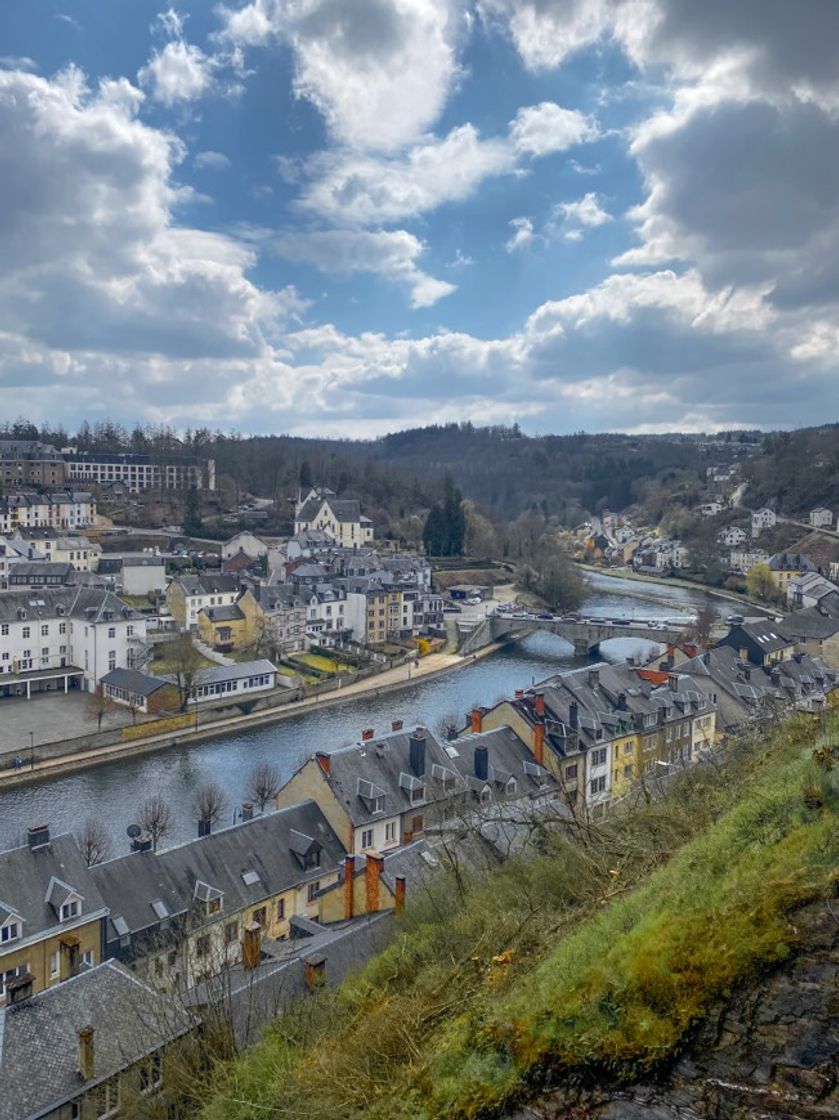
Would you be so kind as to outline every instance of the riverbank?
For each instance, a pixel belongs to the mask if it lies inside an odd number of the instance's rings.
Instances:
[[[679,587],[687,590],[704,592],[715,597],[737,603],[769,617],[776,617],[778,611],[749,599],[746,595],[726,589],[720,589],[701,583],[678,577],[659,577],[637,572],[630,568],[621,567],[615,568],[606,568],[578,561],[578,566],[584,570],[611,578],[623,579],[665,587]]]
[[[242,731],[277,724],[312,711],[321,711],[367,695],[378,697],[410,687],[420,682],[430,681],[466,667],[495,653],[506,643],[497,641],[468,656],[442,653],[432,654],[416,662],[407,663],[345,686],[325,695],[312,696],[273,708],[228,718],[203,727],[189,727],[118,743],[39,760],[30,768],[0,773],[0,788],[12,788],[36,783],[50,778],[181,746],[188,746],[237,734]]]

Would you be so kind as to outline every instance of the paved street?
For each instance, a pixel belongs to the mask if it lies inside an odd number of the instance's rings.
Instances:
[[[65,696],[63,692],[37,695],[29,701],[22,699],[0,699],[0,753],[18,749],[23,757],[28,757],[31,730],[36,748],[39,743],[68,739],[93,733],[97,730],[96,720],[86,718],[87,694],[74,690]],[[118,709],[105,713],[101,728],[121,726],[131,722],[129,710]]]

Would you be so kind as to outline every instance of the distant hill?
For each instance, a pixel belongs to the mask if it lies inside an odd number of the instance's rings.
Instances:
[[[769,434],[763,439],[761,450],[749,460],[745,473],[748,482],[747,503],[753,509],[767,504],[784,515],[806,520],[810,510],[823,505],[837,512],[839,505],[839,425],[832,424],[821,427]]]

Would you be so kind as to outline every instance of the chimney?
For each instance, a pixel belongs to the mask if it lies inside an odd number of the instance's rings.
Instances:
[[[132,838],[130,848],[131,852],[144,852],[153,850],[153,840],[146,831],[139,836]]]
[[[669,686],[672,691],[677,692],[679,687],[678,675],[674,674],[671,674],[668,679]]]
[[[82,1080],[86,1082],[92,1080],[95,1075],[94,1048],[94,1029],[91,1025],[78,1030],[78,1071]]]
[[[675,644],[671,642],[667,642],[667,654],[668,658],[672,661],[674,657],[675,653]]]
[[[403,722],[400,718],[399,720],[393,720],[391,723],[391,732],[397,732],[403,730]]]
[[[210,835],[212,830],[212,822],[209,818],[198,819],[198,837],[201,838]]]
[[[471,727],[470,729],[472,733],[480,733],[482,730],[482,710],[479,708],[473,708],[471,712]]]
[[[803,654],[800,650],[793,653],[793,659],[799,664],[801,664],[803,660]]]
[[[705,666],[711,666],[711,654],[710,650],[706,650],[702,655],[702,659]]]
[[[348,920],[352,918],[354,914],[354,883],[355,857],[351,854],[347,854],[344,860],[344,876],[343,889],[344,911],[344,920]]]
[[[324,752],[318,751],[315,756],[318,764],[325,775],[329,775],[330,771],[330,755]]]
[[[544,746],[545,724],[541,722],[535,725],[534,732],[534,746],[533,750],[535,762],[540,766],[544,766]]]
[[[367,728],[362,730],[361,734],[361,738],[362,742],[366,742],[372,740],[374,737],[374,728]]]
[[[572,701],[569,706],[569,724],[572,730],[577,731],[579,726],[578,705],[576,701]]]
[[[326,980],[325,971],[326,957],[322,955],[318,954],[306,958],[304,962],[306,987],[310,991],[316,990],[324,985]]]
[[[781,671],[777,666],[773,666],[770,670],[770,677],[772,684],[776,686],[780,685],[781,681]]]
[[[590,688],[595,689],[599,687],[600,681],[600,670],[596,667],[588,669],[588,684]]]
[[[522,689],[516,689],[515,692],[515,698],[517,699],[521,699],[524,695],[524,690]]]
[[[395,908],[397,913],[403,912],[405,907],[406,887],[406,879],[404,875],[397,875],[395,879]]]
[[[616,704],[617,709],[621,711],[627,711],[627,699],[625,690],[618,693]]]
[[[534,709],[537,716],[544,719],[545,711],[545,704],[544,695],[540,693],[536,693],[534,700]]]
[[[751,669],[747,664],[743,669],[743,675],[746,681],[749,681],[751,676]]]
[[[65,936],[60,940],[59,955],[59,975],[62,982],[78,974],[80,957],[80,942],[78,938],[73,936]]]
[[[245,925],[244,931],[242,961],[245,970],[252,970],[258,967],[261,957],[261,926],[255,921]]]
[[[740,659],[744,661],[748,660],[748,651],[745,647],[741,647],[739,651],[739,655]]]
[[[413,775],[418,778],[424,777],[425,769],[426,742],[424,733],[416,732],[410,736],[409,745],[409,761],[410,769]]]
[[[241,818],[243,822],[252,821],[254,818],[254,807],[252,802],[244,802],[241,811]]]
[[[50,840],[49,825],[36,825],[28,827],[27,834],[27,840],[29,848],[34,851],[49,844]]]
[[[32,997],[35,978],[31,973],[27,972],[6,983],[6,987],[7,999],[10,1006],[22,1004]]]
[[[384,858],[376,852],[368,851],[366,855],[365,873],[366,909],[368,914],[378,912],[380,905],[380,881],[384,865]]]
[[[481,745],[474,748],[474,772],[477,779],[484,781],[488,781],[488,747]]]

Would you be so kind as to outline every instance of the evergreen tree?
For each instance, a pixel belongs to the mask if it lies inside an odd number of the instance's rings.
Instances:
[[[302,491],[307,492],[312,486],[312,473],[309,461],[304,459],[301,464],[299,474],[299,485]]]
[[[183,532],[190,536],[199,536],[203,529],[200,506],[200,497],[197,489],[192,485],[186,493],[183,524]]]

